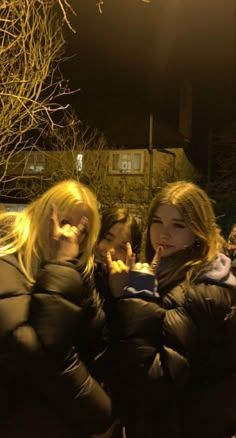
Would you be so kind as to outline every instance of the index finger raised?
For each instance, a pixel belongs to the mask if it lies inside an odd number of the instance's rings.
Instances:
[[[154,273],[156,273],[156,271],[160,262],[161,254],[163,250],[164,249],[160,246],[158,246],[155,253],[151,263],[151,267]]]
[[[133,253],[131,244],[128,242],[127,241],[126,248],[126,258],[125,262],[128,267],[132,270],[135,264],[136,258],[135,254]]]

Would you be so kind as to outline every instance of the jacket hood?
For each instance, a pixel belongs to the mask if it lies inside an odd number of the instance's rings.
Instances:
[[[204,273],[201,278],[205,281],[209,283],[223,285],[232,286],[236,287],[236,278],[231,271],[231,259],[224,254],[223,253],[219,253],[214,261],[210,267],[209,265],[209,270]]]

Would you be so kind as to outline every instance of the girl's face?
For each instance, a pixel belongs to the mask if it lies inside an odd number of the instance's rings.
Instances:
[[[150,242],[155,252],[158,246],[162,246],[163,250],[162,253],[162,257],[166,257],[186,248],[193,245],[195,240],[195,236],[188,226],[185,222],[178,209],[174,206],[170,204],[160,204],[154,212],[150,228]]]
[[[106,263],[106,255],[108,251],[112,251],[112,256],[113,260],[122,260],[124,263],[126,259],[126,244],[131,241],[131,235],[129,226],[123,223],[115,223],[110,229],[101,241],[97,245],[95,251],[95,260],[102,263]]]

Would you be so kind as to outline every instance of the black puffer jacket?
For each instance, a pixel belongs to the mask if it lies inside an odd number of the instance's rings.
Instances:
[[[59,263],[49,263],[42,268],[34,288],[31,288],[20,269],[15,257],[0,258],[0,385],[1,389],[0,406],[0,435],[19,437],[19,428],[22,428],[22,436],[37,437],[68,437],[73,436],[86,437],[91,433],[100,433],[106,430],[112,421],[112,411],[110,398],[92,376],[89,371],[90,364],[103,347],[103,338],[104,316],[100,303],[90,285],[83,280],[73,264],[69,262]]]
[[[122,298],[117,301],[111,321],[112,345],[107,353],[110,383],[115,401],[127,426],[127,438],[181,438],[197,438],[201,437],[212,438],[231,437],[236,431],[236,318],[235,312],[236,294],[235,288],[202,282],[188,286],[182,283],[168,291],[158,299]]]

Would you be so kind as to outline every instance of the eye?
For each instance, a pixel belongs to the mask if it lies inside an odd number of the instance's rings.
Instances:
[[[155,224],[161,224],[161,220],[157,218],[155,218],[153,219],[152,220],[151,224],[157,223]]]
[[[185,229],[186,228],[184,224],[178,223],[174,224],[174,227],[180,229]]]

